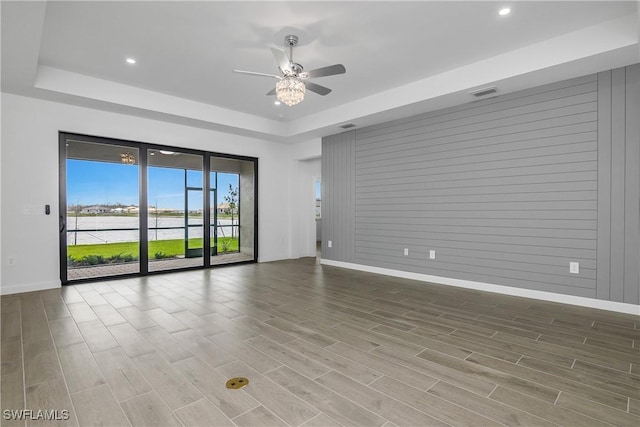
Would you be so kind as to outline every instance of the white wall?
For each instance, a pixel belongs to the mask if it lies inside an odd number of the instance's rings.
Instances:
[[[314,180],[321,175],[321,153],[322,143],[320,137],[293,145],[291,149],[292,158],[291,163],[291,168],[294,178],[291,187],[292,200],[291,233],[291,258],[316,256],[315,194]]]
[[[321,175],[321,158],[316,158],[307,160],[298,160],[295,166],[297,174],[294,191],[294,198],[295,202],[292,206],[294,217],[292,235],[294,239],[292,243],[293,252],[292,257],[316,257],[316,232],[315,209],[315,179]]]
[[[306,160],[315,159],[321,157],[322,151],[322,138],[316,138],[306,141],[300,142],[292,147],[292,154],[294,159],[299,160]]]
[[[1,271],[0,290],[3,294],[55,287],[59,286],[58,210],[58,132],[62,131],[184,147],[259,158],[259,261],[269,261],[291,257],[291,237],[292,197],[298,197],[297,192],[292,193],[292,168],[295,163],[291,146],[273,142],[169,123],[3,93],[1,103],[2,124],[1,159]],[[52,215],[44,216],[44,204],[51,204]],[[14,259],[14,265],[9,265],[9,258]],[[277,201],[268,203],[275,196]]]

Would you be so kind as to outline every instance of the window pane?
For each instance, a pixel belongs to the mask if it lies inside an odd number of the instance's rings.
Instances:
[[[148,161],[148,192],[149,214],[148,218],[149,258],[149,271],[156,271],[198,266],[203,266],[203,190],[202,156],[165,150],[149,150]]]
[[[213,193],[211,209],[215,211],[210,228],[210,236],[215,245],[215,249],[212,253],[211,264],[221,264],[233,262],[254,260],[254,221],[255,167],[252,161],[212,157],[210,167],[216,178],[216,187]]]
[[[67,177],[66,197],[67,201],[66,217],[67,241],[67,279],[71,280],[127,274],[139,272],[139,179],[138,152],[136,148],[105,144],[91,143],[83,141],[69,140],[66,145],[67,151],[66,167]]]

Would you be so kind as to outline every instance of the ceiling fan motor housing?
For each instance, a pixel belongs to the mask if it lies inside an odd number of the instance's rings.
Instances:
[[[302,73],[303,69],[303,67],[301,64],[292,62],[290,63],[291,71],[291,75],[298,76]]]
[[[289,35],[285,36],[285,45],[291,47],[297,45],[299,39],[297,36],[293,35]]]

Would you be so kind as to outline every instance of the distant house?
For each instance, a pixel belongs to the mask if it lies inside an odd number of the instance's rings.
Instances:
[[[149,206],[148,211],[150,213],[167,214],[180,212],[175,209],[169,208],[157,208],[154,206]]]
[[[217,213],[220,214],[227,214],[237,213],[237,206],[233,209],[233,213],[228,203],[222,203],[217,206]]]
[[[81,211],[82,214],[93,214],[106,213],[110,212],[111,209],[103,206],[96,206],[98,205],[94,206],[84,207]]]

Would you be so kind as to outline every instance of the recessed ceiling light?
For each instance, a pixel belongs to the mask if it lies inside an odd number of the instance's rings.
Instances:
[[[281,102],[277,100],[275,102],[274,100],[274,105],[279,106],[277,105],[281,105]]]
[[[511,9],[509,8],[504,8],[500,10],[498,12],[500,16],[504,16],[508,15],[511,11]]]
[[[135,64],[136,62],[137,61],[133,58],[127,58],[126,61],[128,64]]]

